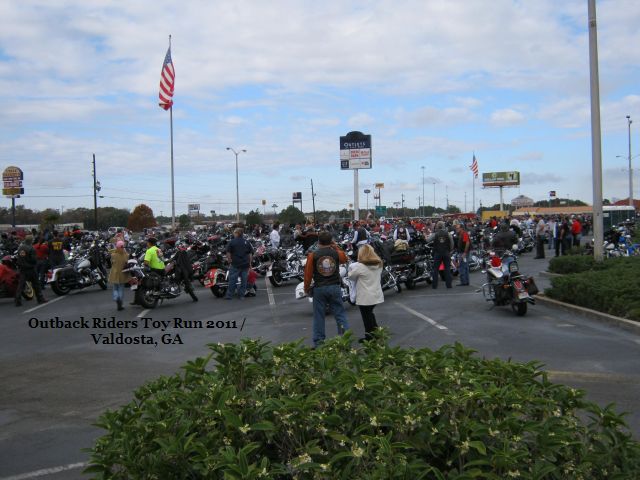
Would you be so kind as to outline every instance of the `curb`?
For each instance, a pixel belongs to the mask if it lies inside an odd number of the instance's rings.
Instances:
[[[542,276],[551,278],[560,277],[564,276],[564,274],[554,273],[546,271],[540,271],[539,274],[540,275]]]
[[[547,297],[542,294],[535,295],[536,302],[541,301],[544,303],[576,313],[580,314],[591,319],[604,323],[617,326],[625,330],[630,331],[640,336],[640,322],[626,319],[583,307],[563,302]]]

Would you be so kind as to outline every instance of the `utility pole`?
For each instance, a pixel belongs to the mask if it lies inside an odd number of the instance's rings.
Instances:
[[[465,190],[464,197],[464,211],[466,214],[467,210],[467,194]]]
[[[446,203],[446,210],[448,213],[449,209],[448,190],[448,186],[446,185],[445,185]]]
[[[93,185],[94,207],[94,229],[98,231],[98,222],[97,201],[97,193],[100,189],[100,186],[96,179],[96,165],[95,154],[93,154],[93,163],[92,161],[93,169]]]
[[[404,207],[405,203],[404,193],[401,194],[402,216],[405,216],[405,209],[404,211],[405,205]]]
[[[602,262],[604,257],[603,240],[604,239],[602,197],[602,170],[601,147],[600,103],[597,43],[597,28],[595,0],[588,0],[589,55],[590,63],[591,134],[592,155],[593,201],[594,258],[597,262]]]
[[[311,178],[312,201],[313,213],[313,217],[314,225],[316,222],[315,201],[315,195],[314,190],[313,181]]]

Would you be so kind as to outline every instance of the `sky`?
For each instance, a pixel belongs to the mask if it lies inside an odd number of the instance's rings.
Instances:
[[[373,206],[373,183],[383,183],[381,204],[391,206],[404,198],[406,206],[452,204],[465,211],[499,202],[499,189],[481,188],[482,172],[520,171],[521,186],[503,189],[505,203],[520,194],[544,201],[554,189],[558,196],[592,202],[592,172],[589,53],[587,0],[395,0],[363,1],[251,0],[217,1],[6,0],[0,4],[3,27],[0,31],[0,170],[12,165],[23,169],[25,194],[16,202],[30,209],[93,207],[92,154],[101,188],[97,205],[129,208],[145,202],[157,214],[171,216],[170,114],[157,105],[160,73],[171,35],[171,51],[176,74],[173,114],[175,216],[186,213],[189,204],[199,204],[201,213],[236,213],[235,155],[226,148],[247,149],[238,156],[240,210],[284,208],[291,204],[292,192],[302,191],[303,209],[311,212],[311,179],[314,185],[316,209],[340,210],[354,203],[354,173],[340,169],[339,137],[358,130],[372,137],[372,168],[359,170],[359,207]],[[597,5],[603,188],[604,198],[628,198],[629,116],[634,174],[640,167],[634,151],[640,152],[640,3],[636,0],[598,0]],[[481,174],[475,182],[469,167],[475,153]],[[640,197],[640,175],[634,175],[634,198]],[[11,206],[11,200],[3,196],[1,206]]]

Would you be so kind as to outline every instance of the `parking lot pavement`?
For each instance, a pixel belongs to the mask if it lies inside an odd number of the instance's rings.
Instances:
[[[147,380],[176,372],[185,361],[207,353],[206,343],[235,342],[242,338],[260,338],[277,343],[302,339],[307,345],[311,344],[312,306],[306,299],[294,299],[295,281],[279,288],[273,288],[261,277],[257,297],[243,300],[223,301],[200,286],[196,291],[201,300],[195,304],[185,295],[151,310],[128,306],[123,312],[116,312],[110,293],[95,289],[88,289],[38,307],[26,303],[20,310],[7,300],[0,301],[0,316],[4,324],[0,364],[0,382],[4,387],[0,400],[0,480],[13,476],[46,472],[37,478],[82,478],[79,467],[72,467],[88,459],[81,449],[89,447],[101,431],[91,425],[102,411],[129,402],[133,390]],[[472,286],[433,290],[423,283],[413,290],[386,292],[385,303],[375,309],[379,323],[391,331],[393,345],[435,348],[458,341],[484,357],[543,362],[554,381],[587,389],[589,398],[601,404],[616,402],[620,410],[632,412],[627,419],[636,436],[640,439],[640,378],[636,371],[640,350],[640,338],[623,330],[541,304],[532,306],[525,317],[517,317],[506,307],[491,308],[478,291],[484,277],[477,271],[471,275]],[[45,321],[57,318],[61,320],[94,319],[136,322],[135,328],[80,328],[66,329],[33,327],[35,319]],[[158,345],[126,345],[95,343],[94,335],[114,332],[132,336],[146,335],[154,338]],[[523,272],[534,274],[546,268],[546,261],[524,257],[520,261]],[[348,316],[355,338],[364,334],[358,308],[348,306]],[[335,321],[329,316],[327,320],[327,336],[336,335]],[[162,343],[162,335],[170,335],[174,341],[177,333],[181,343]],[[536,276],[541,287],[549,280]],[[70,467],[61,471],[47,470],[55,467]]]

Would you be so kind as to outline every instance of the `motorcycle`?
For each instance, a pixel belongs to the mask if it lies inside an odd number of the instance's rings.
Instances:
[[[340,277],[341,281],[340,285],[341,289],[341,298],[343,302],[346,302],[352,305],[355,305],[355,292],[353,292],[353,285],[347,274],[348,267],[341,265],[339,270],[340,272]],[[299,299],[307,297],[306,293],[304,291],[304,282],[300,282],[296,287],[295,292],[296,299]],[[308,296],[309,300],[311,303],[313,300],[312,296]]]
[[[127,266],[122,272],[129,272],[132,277],[130,283],[132,291],[135,291],[136,302],[148,310],[156,307],[158,303],[168,299],[174,299],[181,295],[182,291],[181,283],[176,276],[175,261],[175,257],[169,260],[165,267],[165,274],[163,276],[145,266],[139,264],[138,260],[134,259],[129,259]],[[196,301],[194,294],[185,289]]]
[[[98,245],[94,245],[85,253],[79,253],[75,252],[70,258],[71,264],[53,269],[51,275],[48,279],[52,289],[57,295],[62,296],[67,294],[74,289],[82,289],[98,284],[102,290],[107,290],[107,274],[106,269],[102,260],[102,253]]]
[[[303,279],[306,260],[301,246],[297,246],[291,249],[274,251],[274,259],[266,274],[273,286],[278,287],[282,285],[285,281],[296,278],[300,281]]]
[[[402,291],[401,285],[398,279],[394,273],[391,267],[385,266],[383,269],[381,276],[381,286],[383,291],[395,288],[398,293]]]
[[[19,275],[16,268],[15,259],[7,254],[2,259],[0,263],[0,298],[14,298],[18,285]],[[23,298],[28,301],[34,299],[35,293],[31,282],[27,281],[23,290],[22,295]]]
[[[482,285],[482,289],[483,295],[486,301],[492,301],[495,306],[511,305],[512,310],[519,316],[524,316],[527,312],[527,308],[529,304],[535,304],[534,295],[538,293],[538,289],[532,278],[524,275],[519,272],[519,267],[515,256],[512,252],[507,250],[501,257],[494,252],[489,252],[489,262],[486,269],[482,271],[487,275],[487,283]]]

